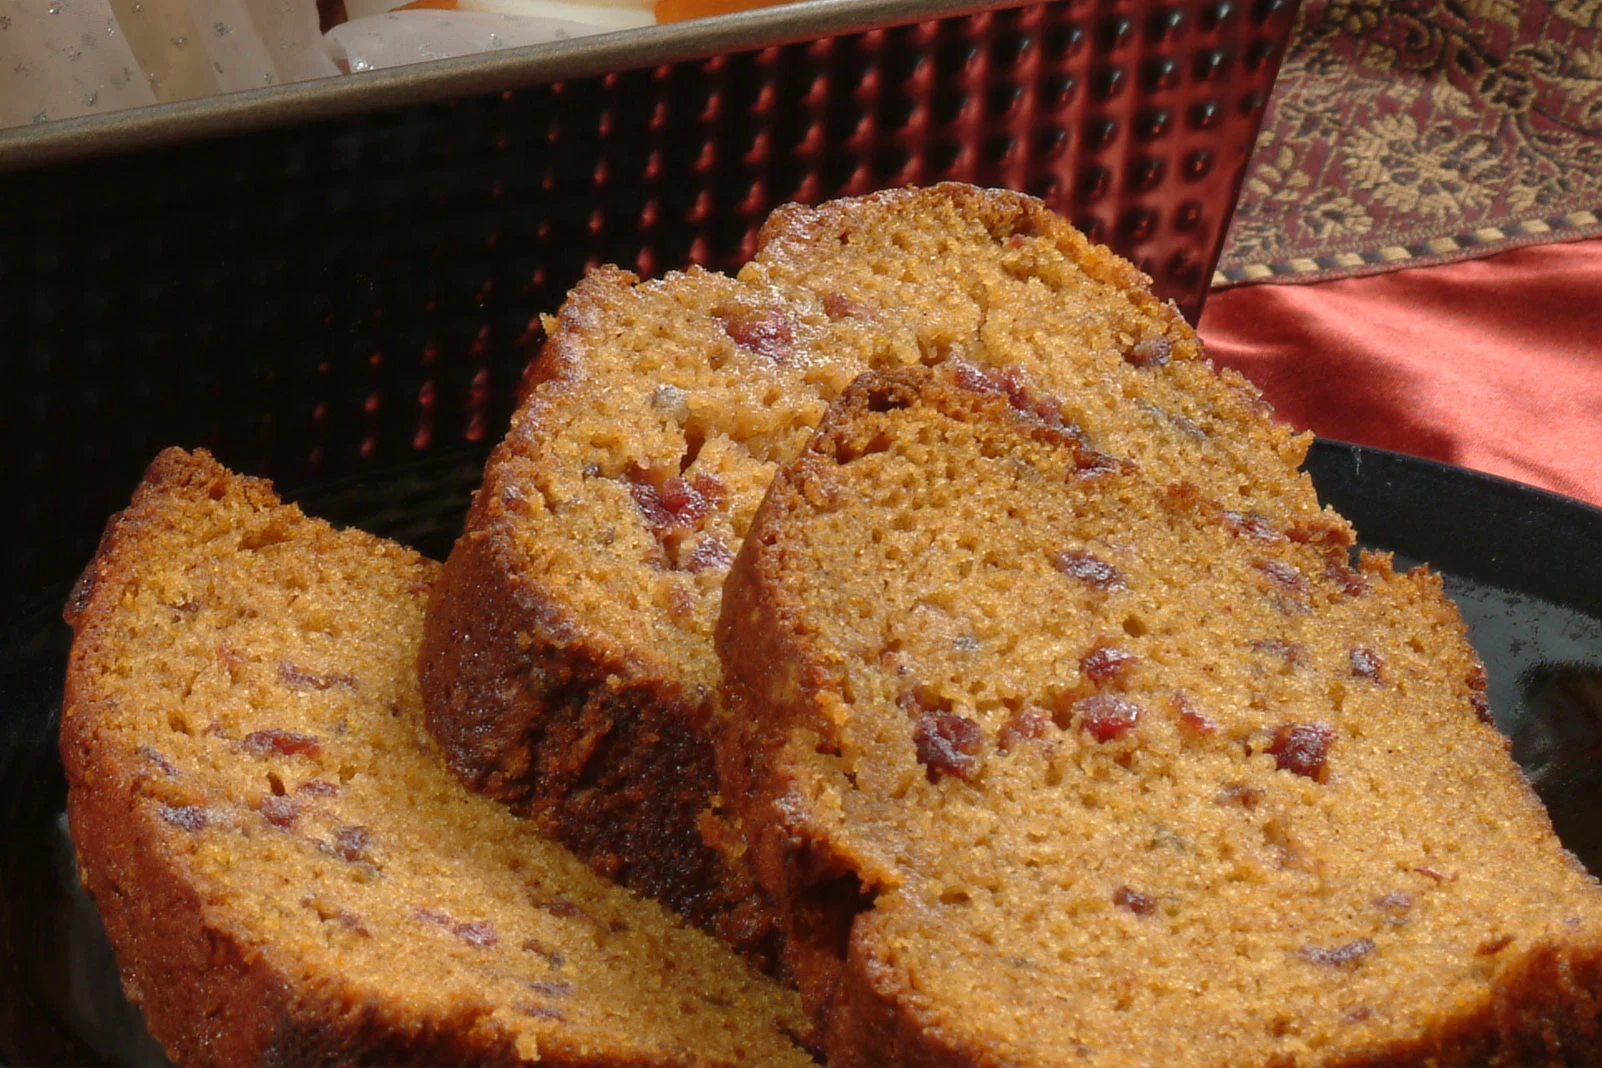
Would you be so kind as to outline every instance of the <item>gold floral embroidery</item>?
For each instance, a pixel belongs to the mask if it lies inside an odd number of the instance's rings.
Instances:
[[[1246,180],[1214,284],[1294,276],[1322,278],[1477,255],[1534,239],[1562,239],[1602,231],[1596,212],[1602,205],[1602,0],[1307,0],[1301,14]]]

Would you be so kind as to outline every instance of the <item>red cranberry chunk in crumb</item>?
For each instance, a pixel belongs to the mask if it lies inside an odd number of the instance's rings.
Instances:
[[[867,315],[867,308],[859,302],[841,292],[830,292],[825,294],[822,301],[825,314],[832,320],[861,317]]]
[[[925,766],[929,781],[935,782],[945,775],[951,775],[969,782],[976,774],[980,765],[979,756],[983,742],[983,730],[975,721],[954,713],[939,711],[922,713],[915,721],[913,739],[918,761]]]
[[[1062,573],[1093,589],[1103,592],[1126,588],[1121,572],[1113,565],[1102,560],[1088,552],[1080,550],[1068,550],[1051,553],[1049,558],[1052,566]]]
[[[627,474],[631,496],[654,534],[660,538],[677,529],[693,529],[726,495],[726,489],[716,477],[709,474],[700,474],[688,481],[678,476],[669,477],[658,487],[650,480],[649,473],[635,466]]]
[[[734,552],[720,539],[714,535],[707,535],[694,547],[687,560],[684,568],[692,573],[699,573],[704,570],[724,570],[733,562]]]
[[[1138,342],[1124,354],[1126,361],[1138,368],[1161,367],[1169,362],[1172,352],[1172,344],[1167,338],[1155,337]]]
[[[1298,951],[1297,955],[1309,963],[1332,968],[1345,968],[1355,966],[1375,950],[1375,943],[1367,938],[1361,938],[1342,945],[1328,948],[1313,946],[1307,946]]]
[[[488,920],[470,921],[460,921],[441,910],[426,908],[418,908],[414,910],[418,918],[449,932],[470,945],[480,948],[488,948],[498,943],[498,936],[492,923]]]
[[[1366,648],[1353,648],[1349,654],[1349,661],[1353,674],[1377,682],[1383,682],[1386,664],[1382,654]]]
[[[1358,597],[1368,594],[1368,584],[1361,574],[1340,560],[1331,560],[1326,565],[1324,574],[1327,579],[1337,586],[1348,596]]]
[[[1059,399],[1041,391],[1031,382],[1026,372],[1015,366],[1004,368],[981,368],[964,361],[952,361],[958,382],[969,390],[992,395],[1005,395],[1011,407],[1045,427],[1061,431],[1060,438],[1082,447],[1086,442],[1082,430],[1073,424],[1064,421],[1061,414],[1063,405]]]
[[[724,333],[740,346],[782,365],[788,362],[793,355],[794,343],[794,328],[788,318],[779,311],[762,312],[752,309],[737,309],[723,316]]]
[[[1125,909],[1137,915],[1149,915],[1157,908],[1157,902],[1153,897],[1125,886],[1121,886],[1115,890],[1112,899],[1115,906]]]
[[[267,795],[262,798],[258,806],[258,812],[266,821],[274,826],[285,829],[291,828],[298,818],[300,811],[300,804],[291,798],[275,795]]]
[[[1005,752],[1028,741],[1044,738],[1055,727],[1055,723],[1047,714],[1039,710],[1027,710],[1015,715],[1005,723],[998,734],[998,747]]]
[[[1136,654],[1116,646],[1102,645],[1091,650],[1080,661],[1080,670],[1091,683],[1099,686],[1115,680],[1123,683],[1139,667],[1140,659]]]
[[[242,745],[248,753],[259,756],[271,753],[286,756],[303,756],[315,758],[321,754],[320,742],[317,737],[297,731],[274,728],[251,732],[243,738]]]
[[[371,840],[371,833],[366,827],[348,825],[336,827],[334,831],[334,851],[344,860],[354,862],[364,859]]]
[[[1075,469],[1068,477],[1078,480],[1092,480],[1126,471],[1132,469],[1128,462],[1113,456],[1087,448],[1081,448],[1075,458]]]
[[[1277,770],[1284,770],[1322,782],[1327,776],[1326,762],[1335,731],[1324,723],[1309,724],[1285,724],[1277,729],[1269,752],[1275,756]]]
[[[1072,707],[1073,713],[1078,716],[1080,727],[1101,743],[1111,742],[1127,734],[1136,726],[1142,713],[1141,707],[1133,701],[1107,694],[1096,694],[1076,701]]]
[[[1309,585],[1306,576],[1295,566],[1274,560],[1255,560],[1251,563],[1268,581],[1271,587],[1298,600],[1305,600],[1309,591]]]
[[[1286,540],[1286,536],[1261,517],[1236,511],[1222,510],[1221,515],[1224,526],[1235,535],[1266,543],[1272,543]]]
[[[1484,724],[1490,726],[1494,726],[1494,719],[1486,695],[1482,692],[1473,692],[1470,696],[1470,702],[1479,721]]]
[[[1218,723],[1202,712],[1191,695],[1183,691],[1175,691],[1168,700],[1168,708],[1177,718],[1182,731],[1195,736],[1203,736],[1215,734],[1219,729]]]

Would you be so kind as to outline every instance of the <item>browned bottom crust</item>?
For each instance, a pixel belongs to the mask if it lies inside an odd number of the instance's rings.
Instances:
[[[533,590],[517,587],[512,568],[496,561],[495,534],[474,530],[462,538],[445,567],[428,614],[419,661],[429,729],[445,750],[451,767],[471,788],[507,804],[520,815],[534,819],[602,874],[669,906],[770,973],[783,970],[783,946],[774,905],[737,858],[738,838],[706,806],[718,789],[711,743],[687,725],[707,722],[709,695],[687,695],[647,686],[626,687],[584,648],[574,649],[577,633],[556,607],[541,603]]]

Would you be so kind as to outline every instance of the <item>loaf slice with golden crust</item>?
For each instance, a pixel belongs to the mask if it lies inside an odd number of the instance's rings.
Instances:
[[[665,902],[769,966],[778,954],[773,917],[739,857],[738,838],[720,816],[711,750],[703,731],[719,672],[711,640],[725,572],[775,469],[798,454],[830,401],[861,371],[961,359],[989,374],[1020,406],[1084,438],[1088,447],[1187,473],[1249,522],[1255,512],[1280,525],[1320,516],[1313,490],[1296,469],[1307,443],[1276,424],[1245,380],[1207,365],[1193,332],[1138,272],[1028,197],[955,184],[777,211],[764,228],[758,255],[734,279],[697,270],[646,283],[613,268],[593,273],[576,288],[554,321],[530,390],[487,468],[484,482],[428,612],[420,670],[430,727],[468,784],[536,818],[600,870]],[[1339,520],[1327,519],[1327,537],[1346,537]]]
[[[179,1064],[532,1063],[584,1066],[810,1064],[794,1040],[807,1026],[795,998],[659,906],[612,886],[501,806],[463,791],[423,728],[414,669],[424,602],[439,567],[405,548],[356,531],[338,531],[279,502],[266,483],[230,474],[207,456],[170,450],[153,462],[129,509],[112,522],[68,609],[74,629],[60,744],[69,780],[68,811],[82,879],[102,914],[130,996],[143,1007],[151,1031]]]
[[[723,783],[749,840],[754,871],[779,901],[831,1065],[1594,1063],[1602,1056],[1602,890],[1563,847],[1484,712],[1484,673],[1436,576],[1368,555],[1354,571],[1343,548],[1318,543],[1303,526],[1241,521],[1195,487],[1121,457],[1088,463],[1084,444],[1018,407],[971,369],[869,373],[844,393],[804,453],[776,476],[729,574],[716,641],[726,674],[714,729]]]

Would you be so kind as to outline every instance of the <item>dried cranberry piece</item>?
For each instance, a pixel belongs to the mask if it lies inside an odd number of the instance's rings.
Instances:
[[[1404,918],[1413,905],[1413,896],[1403,891],[1391,891],[1380,897],[1373,900],[1372,904],[1379,910],[1396,919]]]
[[[557,1008],[536,1003],[528,1003],[523,1006],[521,1010],[523,1014],[533,1017],[560,1021],[565,1020],[565,1014]]]
[[[1224,525],[1232,534],[1265,543],[1274,543],[1286,540],[1286,535],[1274,527],[1262,517],[1230,510],[1222,510],[1221,517]]]
[[[1309,585],[1305,575],[1295,566],[1280,561],[1270,560],[1253,560],[1252,565],[1267,578],[1272,586],[1299,600],[1305,599],[1309,590]]]
[[[459,921],[442,910],[418,907],[413,911],[418,918],[442,928],[467,943],[479,948],[485,948],[495,945],[498,941],[498,936],[492,923],[488,920],[470,921]]]
[[[1080,727],[1102,743],[1110,742],[1126,734],[1135,727],[1142,713],[1141,707],[1132,701],[1108,694],[1095,694],[1076,701],[1071,709],[1079,717]]]
[[[1083,431],[1074,424],[1064,421],[1061,415],[1062,404],[1059,399],[1036,388],[1025,371],[1018,366],[980,368],[965,361],[952,360],[953,372],[959,384],[968,389],[990,395],[1005,395],[1010,406],[1046,428],[1061,431],[1061,441],[1083,447],[1087,442]]]
[[[296,792],[314,796],[337,796],[339,792],[339,785],[322,780],[312,779],[301,783],[297,788]]]
[[[1488,683],[1488,676],[1484,665],[1475,659],[1465,677],[1466,684],[1473,690],[1484,690]]]
[[[998,381],[990,376],[986,371],[967,361],[954,359],[950,361],[953,374],[959,385],[968,390],[989,395],[999,395],[1006,392]]]
[[[367,849],[371,841],[371,833],[365,826],[338,826],[334,830],[334,849],[337,855],[348,862],[355,862],[365,858]]]
[[[1166,365],[1171,357],[1172,345],[1168,338],[1156,337],[1139,341],[1125,353],[1124,359],[1136,368],[1160,367]]]
[[[523,984],[530,990],[544,996],[559,998],[570,996],[575,990],[574,984],[567,980],[555,979],[557,980],[528,980]]]
[[[160,814],[164,820],[186,831],[193,833],[205,829],[209,822],[208,814],[202,807],[188,805],[170,805],[162,804],[160,808]]]
[[[1049,716],[1038,710],[1028,710],[1015,715],[1004,724],[998,735],[998,747],[1005,752],[1017,745],[1029,740],[1035,740],[1046,736],[1056,725]]]
[[[980,762],[978,757],[983,741],[983,730],[975,721],[954,713],[942,711],[930,711],[920,714],[914,724],[913,739],[919,763],[925,765],[929,782],[936,782],[944,775],[951,775],[969,782],[977,772]]]
[[[865,316],[868,310],[863,304],[840,292],[830,292],[824,295],[822,303],[825,314],[831,319],[854,318]]]
[[[1121,572],[1113,565],[1104,561],[1089,553],[1081,550],[1068,550],[1050,553],[1049,561],[1060,572],[1098,591],[1107,591],[1126,588]]]
[[[1415,872],[1426,877],[1437,883],[1444,883],[1455,882],[1458,877],[1455,873],[1451,874],[1444,873],[1432,867],[1424,866],[1413,868]]]
[[[788,318],[779,311],[758,312],[753,309],[740,309],[723,317],[724,333],[742,347],[783,365],[793,357],[794,329]]]
[[[287,829],[293,826],[298,818],[300,811],[299,803],[290,798],[276,795],[267,795],[262,798],[257,807],[258,811],[267,822],[275,826]]]
[[[271,753],[287,756],[297,756],[318,757],[321,752],[319,739],[315,736],[291,730],[273,728],[252,732],[244,737],[241,744],[248,753],[259,756]]]
[[[694,528],[726,495],[726,489],[720,480],[709,474],[698,474],[690,482],[679,476],[669,477],[658,487],[652,482],[648,471],[634,465],[626,475],[631,495],[653,533],[660,539],[674,530]]]
[[[1083,447],[1075,456],[1075,468],[1070,477],[1082,480],[1090,480],[1122,472],[1126,467],[1125,462],[1115,457]]]
[[[140,746],[137,750],[138,754],[161,770],[166,775],[170,777],[179,775],[179,769],[165,758],[159,751],[149,746]]]
[[[1276,768],[1321,781],[1325,778],[1327,754],[1334,736],[1334,729],[1323,723],[1308,724],[1286,724],[1278,728],[1268,751],[1276,757]]]
[[[324,691],[337,687],[352,689],[357,688],[357,681],[352,675],[345,673],[336,673],[325,675],[318,675],[288,661],[281,661],[278,666],[278,675],[281,681],[293,689],[311,691]]]
[[[554,898],[548,901],[536,902],[536,906],[549,913],[560,918],[590,918],[587,912],[580,906],[563,898]]]
[[[1354,675],[1378,682],[1383,682],[1386,664],[1384,657],[1376,651],[1359,647],[1351,650],[1349,654],[1350,665]]]
[[[1093,684],[1101,685],[1113,680],[1124,681],[1139,667],[1140,659],[1136,654],[1116,646],[1104,645],[1093,649],[1080,659],[1080,670]]]
[[[1301,959],[1316,965],[1339,968],[1355,966],[1375,950],[1375,943],[1369,938],[1362,938],[1331,948],[1308,946],[1301,949],[1296,953]]]
[[[1470,695],[1470,702],[1480,723],[1494,726],[1494,719],[1486,695],[1482,692],[1475,692]]]
[[[1169,710],[1178,717],[1181,728],[1191,733],[1199,735],[1212,735],[1220,729],[1218,723],[1204,714],[1189,694],[1183,691],[1175,691],[1168,700]]]
[[[722,540],[715,536],[706,536],[698,543],[687,559],[685,569],[692,573],[697,573],[709,569],[726,569],[734,560],[734,553]]]
[[[1125,909],[1137,915],[1148,915],[1156,909],[1157,903],[1155,898],[1125,886],[1120,886],[1114,891],[1112,899],[1115,906]]]
[[[1324,573],[1325,577],[1338,586],[1349,596],[1364,596],[1368,591],[1368,584],[1361,574],[1337,558],[1327,564]]]

